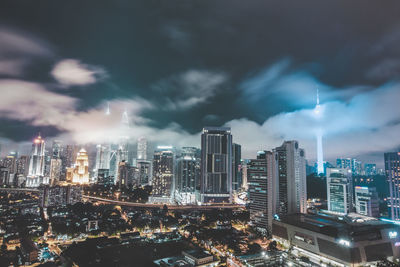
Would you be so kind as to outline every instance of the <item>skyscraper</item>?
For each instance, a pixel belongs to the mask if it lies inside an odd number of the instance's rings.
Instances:
[[[387,200],[388,202],[389,213],[390,217],[394,220],[400,220],[400,152],[389,152],[384,154],[386,178],[389,186],[389,191],[390,195]]]
[[[147,160],[147,142],[146,138],[142,137],[141,136],[138,140],[137,145],[137,160]]]
[[[36,138],[35,138],[33,143],[31,152],[29,169],[28,174],[30,176],[43,176],[44,174],[44,170],[45,158],[44,160],[45,154],[45,142],[40,135]]]
[[[250,202],[249,207],[251,224],[260,232],[267,236],[271,231],[273,215],[275,214],[274,208],[274,203],[276,192],[275,193],[276,171],[276,167],[272,152],[266,151],[258,151],[256,159],[251,159],[247,166],[247,173],[249,200]]]
[[[234,143],[233,142],[232,151],[232,189],[236,191],[240,189],[242,185],[242,181],[241,162],[241,145]]]
[[[37,187],[42,183],[47,184],[49,179],[45,179],[44,175],[45,169],[45,142],[40,135],[36,138],[35,138],[33,143],[31,152],[29,165],[28,176],[26,182],[26,187]]]
[[[62,142],[58,140],[54,140],[52,146],[52,157],[50,158],[56,159],[60,159],[62,154]]]
[[[306,213],[307,194],[306,183],[306,171],[305,154],[304,150],[300,148],[297,141],[285,141],[281,146],[274,149],[275,163],[277,167],[277,180],[276,211],[279,215],[295,213]]]
[[[377,171],[376,164],[370,164],[366,163],[364,166],[364,169],[365,175],[370,176],[376,175],[377,173]]]
[[[328,210],[334,212],[341,214],[346,214],[353,211],[353,193],[352,174],[351,170],[347,169],[339,168],[327,168],[327,192]]]
[[[52,185],[56,184],[60,181],[61,173],[62,163],[61,159],[57,158],[53,158],[52,160],[51,158],[50,169],[50,182]]]
[[[97,177],[98,169],[110,169],[110,157],[111,149],[110,145],[100,145],[100,144],[96,146],[96,153],[95,174]]]
[[[379,217],[379,201],[377,192],[375,187],[356,186],[355,189],[355,202],[356,212],[359,214],[368,216],[373,217]]]
[[[72,179],[72,183],[83,184],[88,184],[89,182],[89,164],[88,155],[85,149],[82,148],[77,154],[77,156],[75,164],[73,168]]]
[[[176,161],[176,167],[175,176],[176,180],[175,185],[175,198],[178,203],[187,204],[196,202],[196,194],[195,196],[197,182],[200,177],[200,162],[199,158],[196,158],[196,153],[198,149],[191,147],[183,147],[181,155]]]
[[[139,185],[147,185],[150,181],[152,176],[151,171],[151,162],[146,160],[138,160],[137,162],[137,166],[139,174]]]
[[[204,127],[201,137],[201,193],[201,202],[203,203],[216,202],[214,203],[228,202],[232,202],[232,140],[231,129],[228,127]]]
[[[323,131],[320,127],[316,130],[317,144],[317,173],[318,175],[322,173],[324,173],[323,160],[323,145],[322,141]],[[316,105],[314,109],[314,112],[316,119],[320,119],[323,114],[322,113],[323,110],[322,109],[320,105],[319,96],[319,92],[317,88],[317,94]]]
[[[154,152],[153,163],[152,188],[153,187],[152,193],[153,201],[164,201],[168,202],[171,201],[172,194],[173,190],[174,174],[174,154],[173,147],[169,146],[158,146],[156,151]]]

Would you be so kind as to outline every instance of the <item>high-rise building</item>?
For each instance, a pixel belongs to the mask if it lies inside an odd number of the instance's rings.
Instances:
[[[353,211],[353,203],[352,174],[351,170],[347,169],[339,168],[327,168],[327,193],[328,209],[329,211],[341,214],[346,214]]]
[[[51,158],[50,171],[50,182],[52,185],[57,184],[60,180],[61,174],[62,162],[60,158],[53,158],[52,160]]]
[[[140,137],[137,142],[137,160],[147,160],[147,142],[146,138],[142,137]]]
[[[45,142],[40,135],[36,139],[35,137],[32,147],[29,164],[28,175],[26,182],[26,187],[36,187],[42,184],[48,184],[48,177],[45,177]]]
[[[136,167],[132,166],[127,162],[123,161],[119,163],[119,171],[118,169],[119,174],[118,176],[119,178],[118,183],[120,187],[121,188],[125,187],[126,188],[130,188],[135,185],[138,185],[139,175],[138,169]]]
[[[197,182],[200,177],[200,159],[196,157],[197,148],[189,147],[183,147],[181,156],[176,160],[176,167],[175,176],[176,180],[175,185],[175,198],[178,203],[186,204],[195,203],[196,201],[196,188]]]
[[[375,187],[357,186],[355,186],[355,201],[356,213],[372,217],[379,217],[379,201],[377,192]]]
[[[339,168],[346,168],[352,171],[353,175],[361,175],[362,173],[362,166],[361,162],[354,158],[338,158],[336,162],[336,167]]]
[[[96,148],[96,155],[95,168],[96,176],[99,169],[110,169],[110,157],[111,149],[110,145],[97,145]]]
[[[200,194],[202,203],[206,203],[213,202],[217,203],[226,202],[232,202],[232,140],[231,129],[228,127],[205,127],[202,132],[201,139],[201,175]]]
[[[385,166],[385,171],[387,182],[389,186],[389,190],[390,196],[387,198],[390,217],[394,220],[400,220],[400,152],[389,152],[384,154]]]
[[[98,169],[97,173],[98,177],[97,179],[97,183],[103,185],[114,185],[114,181],[113,177],[110,176],[109,169]]]
[[[88,184],[89,182],[89,164],[88,155],[85,149],[82,148],[77,154],[76,160],[75,164],[73,168],[72,179],[72,183],[83,184]]]
[[[72,145],[67,145],[62,151],[61,155],[62,165],[62,172],[61,179],[67,181],[66,177],[67,175],[67,169],[72,167],[74,163],[75,159],[74,146]]]
[[[236,191],[240,189],[242,186],[242,182],[241,163],[241,145],[234,143],[233,142],[232,151],[232,189]]]
[[[260,232],[266,235],[270,234],[274,212],[274,201],[276,193],[274,190],[275,189],[276,173],[276,167],[272,152],[264,151],[258,151],[256,159],[251,159],[247,166],[247,174],[248,194],[250,203],[249,206],[251,224]]]
[[[279,147],[275,148],[273,152],[277,169],[276,202],[276,211],[279,215],[297,213],[306,213],[307,205],[306,171],[306,166],[305,153],[303,149],[299,148],[299,145],[297,141],[286,141]]]
[[[44,175],[45,153],[45,142],[40,135],[36,138],[35,138],[32,146],[32,150],[31,152],[29,169],[28,174],[30,176],[42,176]]]
[[[9,182],[10,177],[10,173],[8,168],[6,167],[0,167],[0,186],[7,185],[9,185],[10,181]]]
[[[26,177],[28,175],[29,165],[29,156],[25,155],[21,155],[17,161],[17,174],[20,174]]]
[[[52,206],[56,207],[65,206],[69,204],[72,205],[76,203],[81,201],[82,197],[82,187],[75,185],[69,185],[65,186],[45,186],[40,188],[39,203],[41,207],[48,207]]]
[[[160,199],[163,198],[167,201],[170,201],[171,196],[172,197],[174,177],[174,156],[175,158],[173,147],[169,146],[158,146],[156,151],[154,152],[153,161],[153,168],[152,181],[151,183],[153,188],[152,191],[152,197]]]
[[[364,165],[364,171],[366,176],[372,176],[377,174],[377,171],[376,164],[365,163],[367,164]]]
[[[151,171],[151,162],[146,160],[138,160],[136,164],[138,169],[139,175],[139,182],[138,180],[139,185],[145,185],[149,184],[150,181],[152,176]]]
[[[60,159],[62,155],[62,142],[58,140],[54,140],[52,146],[52,154],[51,158],[54,159]]]

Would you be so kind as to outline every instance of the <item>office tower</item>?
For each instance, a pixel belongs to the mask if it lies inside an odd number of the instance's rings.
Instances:
[[[52,144],[52,153],[51,158],[54,159],[60,159],[62,155],[62,142],[58,140],[54,140]]]
[[[138,160],[137,162],[137,166],[139,174],[139,182],[138,180],[139,185],[148,185],[151,179],[151,162],[146,160]]]
[[[361,161],[355,160],[357,159],[352,159],[351,169],[354,176],[355,175],[361,175],[362,171],[362,165]]]
[[[30,176],[42,176],[44,175],[45,153],[45,142],[40,135],[36,138],[35,138],[32,146],[32,150],[31,152],[29,169],[28,174]]]
[[[48,184],[48,177],[49,176],[45,177],[45,142],[40,135],[36,138],[35,138],[33,143],[31,152],[29,165],[28,176],[26,180],[26,187],[36,187],[42,184]]]
[[[347,169],[339,168],[327,168],[327,191],[328,211],[335,212],[341,214],[346,214],[353,211],[353,199],[352,178],[352,174],[351,170]]]
[[[276,204],[276,211],[279,215],[295,213],[306,213],[307,203],[306,175],[305,158],[305,153],[303,149],[299,148],[299,145],[297,141],[285,141],[281,146],[274,149],[275,161],[276,167],[278,170],[276,174],[277,185]]]
[[[242,186],[245,192],[246,191],[248,190],[247,170],[248,165],[249,161],[247,160],[243,160],[241,163],[242,180]]]
[[[72,179],[72,183],[84,184],[88,184],[89,182],[89,164],[88,155],[85,149],[82,148],[77,154],[76,161],[73,168]]]
[[[110,176],[109,169],[98,169],[97,174],[98,175],[97,179],[97,183],[101,185],[114,185],[114,178]]]
[[[173,190],[174,174],[174,152],[172,146],[158,146],[156,151],[154,153],[153,160],[152,191],[152,196],[159,199],[164,198],[167,202],[171,198]]]
[[[234,143],[233,142],[232,149],[232,189],[236,191],[240,189],[242,186],[242,182],[241,163],[241,145]]]
[[[61,155],[62,165],[62,170],[61,179],[67,181],[66,177],[67,175],[67,169],[72,167],[74,162],[75,153],[74,152],[74,146],[72,145],[67,145],[62,151]]]
[[[130,188],[135,185],[138,185],[139,175],[138,169],[136,167],[132,166],[127,162],[123,161],[119,163],[118,173],[119,172],[118,176],[119,178],[118,183],[120,188]]]
[[[57,184],[60,180],[61,174],[62,162],[60,158],[53,158],[52,160],[51,158],[50,169],[50,182],[52,185]]]
[[[96,156],[95,171],[97,172],[98,169],[110,169],[110,160],[111,146],[109,145],[97,145],[96,148]]]
[[[377,174],[377,171],[376,164],[370,164],[366,163],[364,166],[364,171],[366,176],[372,176]]]
[[[352,163],[352,159],[350,158],[338,158],[336,162],[336,167],[342,169],[346,169],[346,168],[351,170]]]
[[[372,217],[379,217],[379,201],[377,192],[375,187],[355,186],[355,199],[356,213]]]
[[[200,193],[202,203],[211,203],[232,202],[232,137],[230,127],[205,127],[202,132],[201,139],[201,176]]]
[[[389,152],[384,154],[385,167],[385,171],[387,182],[389,186],[389,191],[390,195],[387,199],[389,211],[389,216],[394,220],[400,220],[400,152]]]
[[[15,152],[10,152],[7,156],[3,161],[2,166],[6,168],[7,168],[9,177],[7,177],[6,182],[7,185],[11,185],[17,172],[17,153]]]
[[[276,166],[272,152],[266,151],[258,151],[256,159],[251,159],[247,166],[248,193],[250,204],[249,203],[250,219],[251,223],[257,230],[265,235],[271,234],[272,221],[274,213],[274,201],[276,193],[274,190],[275,189],[276,175]]]
[[[8,185],[9,184],[10,174],[9,169],[6,167],[0,167],[0,186]]]
[[[146,138],[142,137],[141,136],[138,140],[137,145],[137,160],[147,160],[147,142]]]
[[[29,165],[29,156],[26,155],[21,155],[17,161],[17,174],[20,174],[26,176],[28,175]]]
[[[196,188],[197,182],[200,176],[200,162],[199,158],[196,158],[196,153],[197,149],[190,147],[183,147],[181,155],[176,161],[176,170],[175,175],[176,179],[175,194],[175,198],[178,203],[185,204],[191,204],[196,202]]]

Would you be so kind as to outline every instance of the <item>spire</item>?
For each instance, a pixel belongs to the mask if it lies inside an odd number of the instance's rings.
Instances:
[[[126,109],[125,110],[122,115],[122,121],[121,121],[123,125],[129,125],[129,122],[128,113]]]
[[[317,86],[317,107],[320,103],[319,98],[319,89]]]
[[[108,100],[107,103],[106,115],[110,115],[110,106]]]

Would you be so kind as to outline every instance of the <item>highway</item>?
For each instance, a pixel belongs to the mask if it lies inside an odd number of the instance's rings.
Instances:
[[[83,195],[83,199],[92,202],[96,202],[108,204],[113,204],[121,206],[131,207],[146,208],[163,208],[164,204],[139,203],[120,201],[107,199],[93,196]],[[167,204],[168,210],[192,210],[219,209],[223,208],[236,209],[243,209],[244,207],[243,205],[233,204],[222,204],[200,205],[173,205]]]

